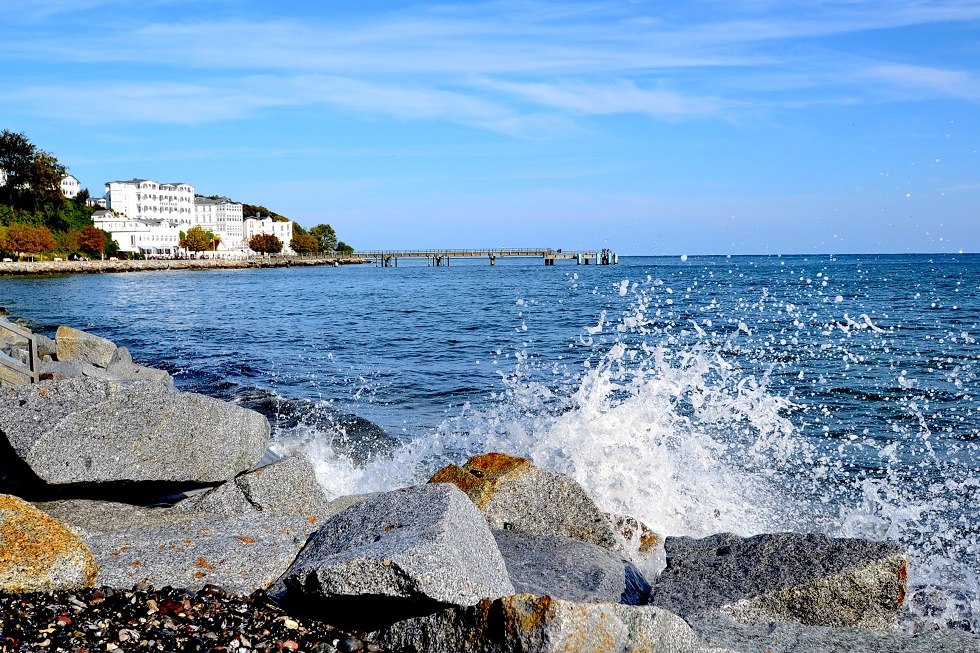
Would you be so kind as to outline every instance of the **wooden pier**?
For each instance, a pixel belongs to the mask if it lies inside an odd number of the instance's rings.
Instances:
[[[500,248],[498,249],[441,249],[419,250],[388,250],[356,251],[348,256],[374,262],[380,267],[397,267],[398,260],[403,258],[416,259],[426,259],[431,266],[449,266],[452,259],[486,258],[491,266],[495,266],[497,258],[519,257],[528,258],[541,258],[546,266],[554,266],[555,262],[563,260],[574,261],[579,265],[618,265],[618,255],[607,249],[599,251],[572,251],[548,248]]]

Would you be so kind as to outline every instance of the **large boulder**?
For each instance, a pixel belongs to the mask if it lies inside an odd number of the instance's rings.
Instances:
[[[517,531],[508,530],[492,532],[506,564],[510,579],[517,592],[580,602],[609,602],[636,605],[645,603],[649,596],[650,586],[639,571],[630,561],[615,553],[601,547],[576,540],[551,536],[539,536]]]
[[[302,455],[294,454],[282,458],[268,465],[241,475],[234,479],[197,496],[186,499],[174,507],[179,510],[203,511],[224,514],[238,514],[257,511],[271,513],[291,514],[306,517],[315,523],[339,512],[348,505],[333,509],[316,479],[314,468],[309,459]]]
[[[666,538],[667,567],[654,583],[650,602],[686,617],[721,612],[743,623],[796,622],[807,625],[887,629],[893,625],[906,593],[907,555],[899,546],[892,543],[855,539],[833,539],[821,534],[781,533],[742,538],[731,534],[718,534],[701,540],[684,537]]]
[[[654,607],[599,603],[576,603],[553,598],[524,594],[483,601],[474,606],[452,608],[430,615],[398,622],[367,637],[389,650],[407,653],[510,653],[514,651],[525,653],[613,653],[640,652],[699,653],[707,651],[691,628],[678,616]]]
[[[473,605],[481,599],[514,593],[505,565],[483,517],[462,492],[450,484],[433,484],[406,488],[373,496],[328,519],[312,537],[273,589],[273,594],[283,597],[289,604],[312,609],[319,604],[326,613],[368,628],[373,618],[389,619],[430,613],[449,605]]]
[[[39,480],[50,486],[126,482],[214,483],[229,479],[254,466],[266,449],[270,431],[267,419],[254,411],[198,394],[180,392],[168,383],[143,381],[121,382],[90,378],[79,378],[8,389],[0,405],[0,432],[17,456]],[[0,461],[0,475],[14,465],[12,461]]]
[[[247,594],[259,589],[267,589],[290,565],[317,524],[303,516],[256,512],[234,515],[224,515],[207,512],[179,511],[172,508],[147,508],[118,503],[86,500],[67,500],[38,504],[47,512],[73,528],[92,551],[98,564],[97,585],[126,588],[145,580],[158,587],[169,586],[197,589],[208,583],[220,586],[228,591]]]
[[[102,368],[107,368],[112,360],[117,348],[115,344],[104,338],[67,326],[59,326],[55,337],[57,357],[59,361],[68,362],[90,363]]]
[[[92,586],[98,570],[94,556],[84,542],[60,522],[17,497],[0,494],[0,590],[14,592],[50,591],[64,589],[75,589]]]
[[[622,550],[622,544],[605,515],[577,482],[566,475],[534,467],[530,460],[499,453],[490,453],[470,458],[462,467],[450,465],[436,472],[429,483],[451,483],[463,490],[484,514],[492,529],[521,531],[539,535],[550,535],[574,539],[593,544],[612,550]]]

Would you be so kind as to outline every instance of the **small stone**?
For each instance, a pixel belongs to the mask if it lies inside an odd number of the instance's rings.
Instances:
[[[363,642],[359,639],[353,636],[349,636],[339,641],[338,646],[338,650],[342,653],[354,653],[363,649]]]

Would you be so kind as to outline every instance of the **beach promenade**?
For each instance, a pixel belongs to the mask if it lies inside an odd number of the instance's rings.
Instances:
[[[365,263],[363,259],[346,257],[325,257],[309,258],[276,256],[268,258],[230,259],[130,260],[58,261],[24,262],[0,262],[0,276],[76,274],[93,273],[109,273],[174,270],[244,269],[334,265],[358,264]]]

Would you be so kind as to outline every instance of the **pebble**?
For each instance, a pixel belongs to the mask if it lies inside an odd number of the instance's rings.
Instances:
[[[67,653],[76,651],[124,653],[128,651],[230,651],[262,653],[292,652],[325,653],[368,651],[383,651],[378,647],[322,621],[299,619],[288,614],[264,592],[258,591],[249,596],[229,595],[218,586],[208,585],[197,591],[167,587],[159,589],[142,582],[129,590],[104,587],[72,591],[14,594],[0,592],[0,651],[13,653],[42,650],[54,653]]]

